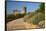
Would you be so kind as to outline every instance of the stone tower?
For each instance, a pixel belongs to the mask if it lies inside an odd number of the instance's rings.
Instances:
[[[23,7],[21,11],[22,14],[26,14],[26,7]]]

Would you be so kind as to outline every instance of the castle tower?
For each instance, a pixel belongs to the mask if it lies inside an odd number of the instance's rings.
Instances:
[[[23,7],[21,11],[22,14],[26,14],[26,7]]]

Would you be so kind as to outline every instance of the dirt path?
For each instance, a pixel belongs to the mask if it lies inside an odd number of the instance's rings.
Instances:
[[[19,18],[21,19],[17,19],[7,23],[7,30],[16,29],[24,29],[35,28],[39,28],[39,26],[38,25],[34,25],[26,22],[24,22],[23,18]]]

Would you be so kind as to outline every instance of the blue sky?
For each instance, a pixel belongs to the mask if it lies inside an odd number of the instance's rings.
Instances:
[[[31,12],[37,10],[39,7],[40,3],[35,2],[37,3],[33,2],[35,3],[31,2],[21,2],[11,1],[7,1],[7,13],[9,14],[13,12],[13,9],[14,11],[17,7],[18,10],[21,10],[23,6],[26,6],[27,8],[27,12]]]

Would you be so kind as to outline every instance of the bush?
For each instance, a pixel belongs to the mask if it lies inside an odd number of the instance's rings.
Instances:
[[[12,14],[11,14],[7,16],[6,19],[6,23],[11,21],[17,18]]]
[[[41,13],[39,13],[35,14],[32,18],[31,21],[33,24],[37,24],[41,21],[45,19],[45,15]]]

